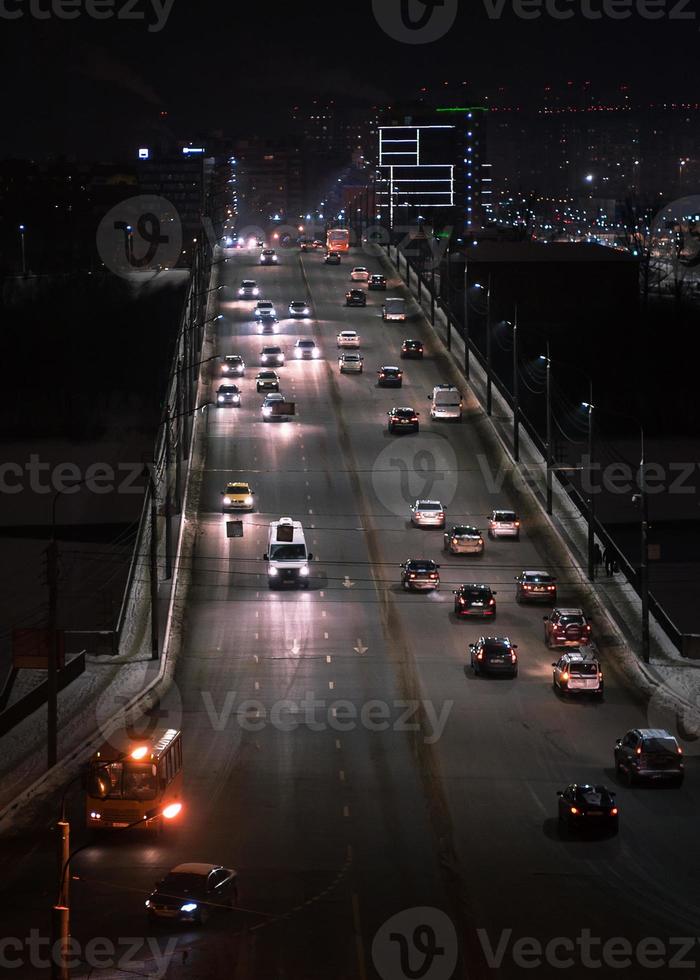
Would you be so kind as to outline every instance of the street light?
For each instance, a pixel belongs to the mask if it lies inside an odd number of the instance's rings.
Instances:
[[[546,366],[546,513],[552,515],[552,422],[551,399],[551,362],[549,341],[547,341],[546,348],[547,352],[546,355],[540,355],[539,359],[544,361]]]
[[[52,939],[52,980],[70,980],[70,976],[68,960],[70,943],[70,909],[68,889],[66,883],[71,861],[81,852],[91,846],[93,842],[90,840],[73,851],[61,862],[58,886],[58,901],[52,908]],[[182,809],[180,801],[161,807],[156,807],[149,810],[141,817],[123,829],[128,830],[159,816],[167,820],[171,820],[178,816]],[[62,806],[63,840],[69,840],[69,825],[65,818],[64,799]]]
[[[480,283],[474,283],[474,288],[486,291],[486,308],[485,312],[486,320],[486,412],[489,417],[492,413],[492,348],[490,307],[491,301],[491,273],[489,273],[486,288]]]
[[[24,224],[20,224],[19,227],[21,251],[21,256],[22,274],[26,276],[26,265],[25,242],[25,234],[26,228]]]
[[[592,480],[593,472],[594,417],[593,384],[590,380],[589,385],[589,402],[582,402],[582,407],[587,410],[588,424],[588,507],[587,552],[587,572],[589,581],[593,582],[595,577],[594,534],[595,506],[594,488]]]

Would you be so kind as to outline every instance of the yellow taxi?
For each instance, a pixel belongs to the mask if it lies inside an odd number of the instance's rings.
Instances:
[[[247,482],[232,482],[227,484],[226,488],[222,493],[222,510],[224,513],[234,511],[253,511],[255,504],[255,499],[254,492]]]

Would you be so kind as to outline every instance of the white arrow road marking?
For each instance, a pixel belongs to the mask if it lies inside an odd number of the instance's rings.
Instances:
[[[295,638],[292,644],[291,653],[295,656],[299,654],[301,649],[300,645],[299,640]]]
[[[355,583],[352,581],[348,575],[347,574],[344,578],[343,585],[345,588],[349,588],[353,587]]]
[[[360,655],[364,654],[368,649],[368,647],[364,646],[361,639],[358,637],[356,645],[353,649]]]

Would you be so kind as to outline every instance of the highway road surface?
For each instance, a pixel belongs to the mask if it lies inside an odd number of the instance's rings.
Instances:
[[[681,953],[700,975],[700,946],[684,950],[670,940],[696,934],[700,903],[697,759],[689,752],[685,785],[680,789],[618,787],[613,767],[614,738],[649,721],[646,705],[617,676],[613,647],[605,654],[606,696],[603,703],[565,701],[551,690],[551,653],[543,646],[542,607],[516,604],[514,576],[525,568],[546,568],[559,578],[559,605],[581,604],[579,578],[554,549],[550,527],[498,481],[500,458],[481,409],[468,397],[462,424],[430,421],[428,395],[435,383],[458,380],[421,320],[384,325],[379,314],[383,295],[402,294],[396,277],[386,293],[370,292],[364,310],[343,306],[352,264],[383,270],[376,257],[347,255],[339,267],[323,265],[321,255],[282,251],[278,267],[260,267],[255,251],[241,252],[219,268],[228,287],[255,277],[280,315],[276,339],[259,336],[250,301],[235,301],[235,288],[222,291],[217,353],[242,353],[247,363],[240,409],[209,409],[206,459],[185,644],[163,718],[183,730],[186,806],[180,830],[154,840],[139,834],[99,840],[74,859],[71,930],[84,959],[90,938],[103,936],[124,958],[126,937],[139,937],[130,956],[140,966],[91,972],[92,977],[148,976],[299,980],[516,977],[675,976],[669,961]],[[241,909],[212,919],[204,929],[154,930],[145,921],[144,898],[162,873],[181,861],[216,861],[239,870]],[[4,936],[21,938],[24,962],[16,977],[48,976],[28,961],[26,938],[33,927],[46,935],[55,871],[47,833],[38,831],[2,848],[11,868],[4,878]],[[443,554],[441,530],[411,528],[408,504],[419,495],[441,499],[451,521],[484,525],[493,506],[521,506],[522,540],[487,541],[483,557]],[[556,791],[572,781],[604,782],[618,791],[620,835],[578,838],[558,832]],[[309,590],[268,590],[265,561],[268,523],[284,515],[302,521],[314,561]],[[281,373],[283,393],[296,403],[297,415],[288,422],[263,422],[254,383],[262,342],[278,342],[289,354]],[[468,644],[484,632],[510,636],[520,649],[517,679],[475,678],[468,667]],[[454,620],[452,588],[469,580],[489,583],[498,591],[496,623]],[[251,482],[258,509],[243,516],[244,538],[227,539],[220,494],[228,480]],[[428,595],[401,591],[398,564],[411,556],[441,562],[441,589]],[[360,332],[365,373],[340,376],[335,337],[342,328]],[[422,414],[419,434],[388,435],[385,412],[393,405],[412,405]],[[402,390],[376,388],[376,368],[403,363]],[[314,337],[323,356],[298,363],[291,354],[298,337]],[[403,337],[424,339],[424,361],[398,361]],[[313,318],[294,322],[284,314],[293,299],[309,299]],[[75,840],[80,842],[80,793],[70,795]]]

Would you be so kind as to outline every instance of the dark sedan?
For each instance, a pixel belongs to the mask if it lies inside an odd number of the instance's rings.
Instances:
[[[464,617],[468,616],[494,619],[496,615],[496,606],[495,593],[489,586],[484,584],[473,583],[463,585],[454,591],[454,611],[457,616]]]
[[[571,784],[563,791],[558,791],[558,813],[560,826],[588,830],[605,829],[617,832],[619,812],[615,799],[615,794],[602,785],[580,784]]]
[[[394,407],[387,413],[388,419],[388,429],[389,433],[393,433],[397,431],[419,431],[419,413],[410,407]]]
[[[424,354],[423,342],[413,339],[404,339],[401,350],[401,357],[407,359],[422,359]]]
[[[237,872],[218,865],[203,863],[187,863],[176,866],[155,886],[145,903],[150,920],[167,919],[204,925],[211,915],[219,911],[232,909],[238,902],[237,883]]]
[[[345,295],[345,305],[349,307],[366,307],[366,293],[361,289],[354,288],[347,291]]]
[[[379,387],[393,387],[398,388],[402,387],[402,379],[403,375],[401,370],[395,366],[382,366],[377,372],[378,378],[377,383]]]
[[[491,673],[507,674],[514,678],[518,675],[518,666],[517,645],[512,644],[508,637],[501,637],[490,636],[479,638],[475,643],[469,644],[471,667],[476,675]]]
[[[335,252],[330,252],[325,255],[324,260],[324,264],[337,265],[341,264],[341,257],[339,253]]]

